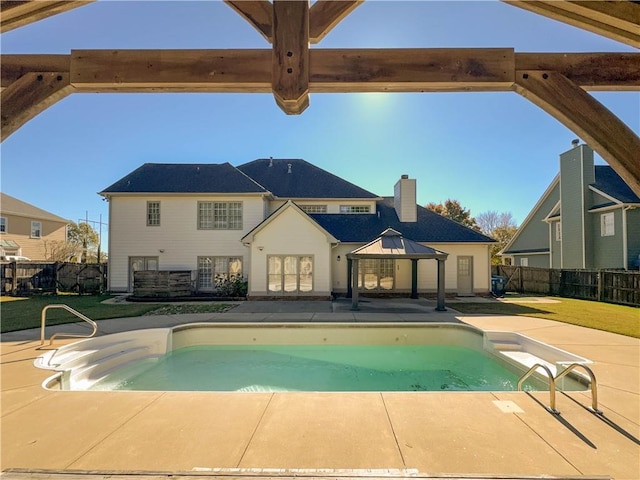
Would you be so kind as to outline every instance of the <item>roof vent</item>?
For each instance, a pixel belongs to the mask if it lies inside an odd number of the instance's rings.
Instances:
[[[573,147],[577,147],[579,145],[580,141],[579,139],[573,139],[571,143]]]
[[[270,157],[269,165],[267,166],[272,167],[273,167],[273,157]]]
[[[288,169],[287,173],[290,174],[292,173],[292,164],[290,163],[288,163]]]
[[[409,178],[408,174],[404,174],[402,175],[401,176],[402,179],[407,179]]]

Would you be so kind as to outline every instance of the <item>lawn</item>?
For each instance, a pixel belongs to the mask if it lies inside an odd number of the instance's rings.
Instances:
[[[640,308],[574,299],[553,297],[559,303],[518,303],[518,297],[507,296],[515,303],[490,302],[486,303],[457,303],[449,305],[454,309],[466,314],[489,314],[527,316],[552,320],[620,334],[633,337],[640,338]]]
[[[3,333],[17,330],[40,327],[42,309],[47,305],[54,304],[65,304],[79,312],[94,320],[139,316],[150,314],[203,313],[225,311],[231,307],[226,304],[158,304],[140,303],[106,304],[100,302],[113,297],[109,295],[96,296],[60,295],[61,296],[0,297],[0,332]],[[60,309],[47,311],[47,325],[52,325],[76,322],[80,320],[70,313]]]

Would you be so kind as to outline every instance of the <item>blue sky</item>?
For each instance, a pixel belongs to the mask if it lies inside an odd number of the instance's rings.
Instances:
[[[558,171],[558,155],[571,147],[575,134],[527,100],[513,92],[492,93],[344,94],[312,94],[309,108],[300,116],[286,116],[276,105],[271,94],[74,94],[49,108],[5,140],[1,147],[1,190],[70,220],[108,218],[108,206],[97,193],[145,162],[241,164],[259,158],[302,158],[377,194],[392,195],[394,183],[403,173],[417,179],[419,204],[454,198],[476,215],[488,210],[509,211],[520,224]],[[496,1],[367,1],[341,22],[316,48],[371,48],[514,47],[516,52],[632,52],[634,48]],[[100,1],[0,35],[2,53],[69,53],[71,49],[122,49],[269,48],[268,44],[249,24],[221,1]],[[592,94],[635,131],[640,133],[640,92],[603,92]]]

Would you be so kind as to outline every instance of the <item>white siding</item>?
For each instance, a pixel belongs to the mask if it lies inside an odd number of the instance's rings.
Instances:
[[[243,257],[246,275],[248,268],[248,249],[239,241],[243,236],[263,220],[263,199],[257,196],[223,196],[195,196],[111,197],[110,204],[109,234],[110,239],[109,262],[109,289],[113,291],[125,291],[128,287],[128,272],[129,256],[148,256],[159,257],[159,270],[197,270],[197,257],[206,255],[237,256]],[[197,206],[199,201],[243,201],[243,230],[197,230]],[[160,226],[146,226],[146,213],[147,201],[160,201]]]
[[[313,255],[313,291],[308,295],[317,296],[328,296],[331,292],[331,264],[330,257],[332,253],[331,245],[326,235],[294,208],[288,208],[255,235],[251,247],[251,270],[249,274],[249,296],[262,296],[267,295],[267,255]]]

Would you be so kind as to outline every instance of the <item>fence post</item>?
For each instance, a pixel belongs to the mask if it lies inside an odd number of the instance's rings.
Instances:
[[[596,275],[597,281],[597,297],[600,302],[603,300],[603,294],[602,277],[602,273],[601,269],[598,269],[597,276]]]
[[[16,295],[17,293],[18,282],[17,273],[17,261],[14,260],[11,264],[12,268],[12,295]]]

